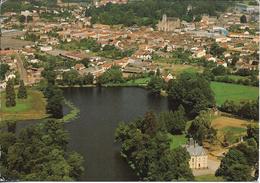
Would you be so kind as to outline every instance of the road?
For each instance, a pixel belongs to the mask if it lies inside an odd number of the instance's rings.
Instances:
[[[25,68],[24,67],[23,62],[19,54],[20,53],[16,53],[17,65],[18,71],[20,75],[20,79],[24,81],[25,85],[28,85],[29,84],[28,79],[27,72]]]

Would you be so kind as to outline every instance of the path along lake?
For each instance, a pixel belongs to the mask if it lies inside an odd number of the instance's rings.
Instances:
[[[146,89],[135,87],[104,87],[100,88],[64,88],[64,97],[80,109],[80,114],[77,119],[67,123],[64,125],[70,134],[69,149],[80,153],[84,158],[84,165],[85,171],[80,181],[138,181],[137,177],[124,159],[120,155],[120,144],[114,143],[114,134],[119,122],[128,122],[143,116],[148,111],[159,112],[168,110],[168,103],[166,97],[156,96],[152,96]],[[19,131],[26,126],[36,124],[35,121],[27,121],[17,123],[17,130]],[[68,113],[68,109],[65,106],[64,113]]]

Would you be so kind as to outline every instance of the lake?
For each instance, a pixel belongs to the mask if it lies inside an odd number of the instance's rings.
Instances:
[[[151,110],[156,112],[168,110],[167,98],[156,96],[151,96],[147,90],[141,88],[131,87],[110,87],[106,88],[68,88],[64,89],[64,97],[80,109],[80,115],[78,119],[66,124],[66,128],[70,133],[70,137],[69,148],[76,151],[82,155],[85,160],[84,164],[85,170],[84,174],[81,179],[83,181],[137,181],[138,179],[127,163],[120,155],[120,145],[114,143],[114,132],[120,121],[128,122],[144,115],[147,111]]]

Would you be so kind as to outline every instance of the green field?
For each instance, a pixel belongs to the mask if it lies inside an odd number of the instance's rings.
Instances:
[[[172,140],[170,146],[171,149],[174,149],[182,145],[187,143],[187,137],[186,139],[185,135],[173,135],[169,134],[169,135]]]
[[[219,132],[226,136],[226,139],[229,144],[232,144],[238,142],[238,141],[242,136],[246,135],[246,128],[238,127],[232,127],[228,126],[226,127],[225,127],[219,130]]]
[[[236,102],[239,102],[245,100],[256,100],[259,95],[258,96],[259,89],[258,87],[246,86],[242,85],[225,83],[217,82],[211,82],[211,87],[215,94],[216,101],[218,105],[224,104],[223,103],[227,100],[232,100]]]
[[[0,96],[1,102],[0,114],[1,116],[1,123],[2,121],[11,120],[19,120],[36,119],[40,119],[46,117],[45,110],[45,106],[46,102],[44,98],[42,93],[38,91],[29,89],[28,92],[28,98],[26,99],[20,99],[16,98],[16,106],[14,107],[7,108],[5,105],[5,92],[1,92],[1,98]]]
[[[149,80],[150,82],[150,77],[145,77],[147,78],[140,78],[133,80],[131,80],[127,81],[127,84],[137,84],[144,85],[148,84]]]
[[[223,181],[225,180],[221,177],[216,177],[215,175],[211,174],[207,175],[205,175],[197,176],[195,177],[195,181],[207,182],[211,181],[216,182]]]

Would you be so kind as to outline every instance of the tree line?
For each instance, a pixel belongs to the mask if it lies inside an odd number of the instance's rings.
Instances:
[[[224,112],[225,112],[236,115],[237,116],[244,118],[258,121],[259,119],[259,105],[258,98],[257,100],[251,101],[241,101],[240,103],[236,103],[233,101],[228,100],[223,103],[220,107],[219,109]]]
[[[83,161],[83,157],[77,153],[67,151],[68,137],[68,132],[64,128],[64,123],[57,120],[47,120],[47,121],[36,124],[23,129],[17,136],[16,133],[16,122],[8,122],[8,127],[7,131],[3,131],[0,133],[1,155],[0,169],[2,178],[6,181],[75,181],[79,179],[84,170],[82,165]]]
[[[194,177],[190,168],[189,167],[189,162],[190,156],[186,149],[181,147],[174,149],[170,149],[170,139],[168,135],[162,130],[161,125],[158,119],[154,113],[149,112],[145,114],[144,118],[136,120],[128,124],[121,123],[116,130],[115,135],[115,140],[122,143],[121,148],[121,154],[127,161],[129,165],[136,173],[140,180],[147,181],[161,181],[194,180]]]
[[[163,14],[167,14],[167,16],[172,17],[177,17],[181,19],[189,22],[194,21],[200,21],[201,15],[206,14],[213,16],[216,16],[218,11],[223,12],[228,6],[232,5],[232,1],[228,1],[227,3],[219,2],[211,0],[197,0],[181,1],[175,0],[171,1],[165,0],[149,0],[147,1],[130,1],[126,4],[121,5],[115,4],[110,3],[105,6],[102,6],[97,8],[93,6],[87,9],[85,15],[93,17],[91,18],[92,23],[99,23],[111,25],[122,24],[126,26],[130,26],[134,25],[143,26],[151,25],[154,27],[161,18]]]
[[[63,117],[63,105],[64,99],[62,90],[57,86],[55,85],[56,81],[56,76],[57,78],[56,72],[52,69],[54,69],[53,66],[50,65],[44,69],[41,74],[44,78],[46,82],[42,88],[41,89],[43,93],[45,98],[47,99],[47,103],[46,108],[47,114],[50,114],[51,117],[59,119]]]

